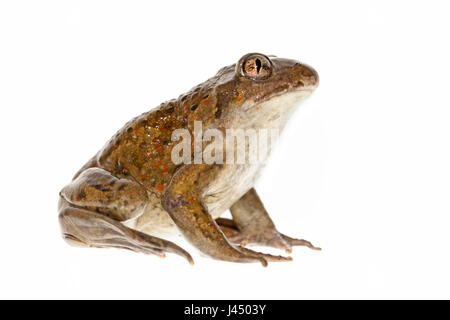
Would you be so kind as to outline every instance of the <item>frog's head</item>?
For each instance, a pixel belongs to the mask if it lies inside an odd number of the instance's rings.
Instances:
[[[221,69],[216,76],[215,87],[215,95],[217,99],[216,108],[217,106],[216,117],[224,119],[235,117],[237,113],[245,118],[254,117],[263,113],[276,114],[282,118],[284,114],[288,115],[293,106],[305,99],[315,90],[319,83],[318,73],[312,68],[295,60],[272,57],[257,53],[250,53],[243,56],[236,64]]]

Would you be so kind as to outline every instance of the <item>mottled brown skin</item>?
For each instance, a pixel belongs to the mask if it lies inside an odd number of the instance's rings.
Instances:
[[[269,57],[259,54],[248,54],[241,58],[237,64],[222,68],[214,77],[195,87],[185,94],[131,120],[76,174],[72,182],[60,191],[59,218],[63,236],[70,244],[83,246],[124,248],[139,252],[164,256],[164,252],[172,252],[183,256],[192,264],[192,257],[184,250],[173,243],[126,226],[122,222],[142,216],[148,206],[155,204],[167,213],[187,240],[208,256],[222,260],[236,262],[261,262],[264,266],[269,261],[287,261],[291,258],[258,253],[242,246],[250,243],[280,248],[290,252],[293,245],[304,245],[318,250],[307,241],[290,238],[278,232],[255,191],[248,182],[222,181],[237,169],[248,172],[249,168],[230,164],[174,164],[171,159],[171,150],[177,142],[170,139],[174,129],[185,128],[192,132],[195,120],[203,121],[203,129],[214,128],[222,131],[249,123],[256,128],[262,127],[274,118],[283,117],[283,111],[276,112],[278,98],[293,93],[311,93],[318,85],[318,74],[311,68],[294,60]],[[225,204],[235,183],[239,187],[237,199],[225,209],[230,209],[234,220],[216,219],[209,212],[207,202],[211,188],[218,181],[228,189],[223,195],[214,195]],[[272,114],[264,114],[270,105]]]

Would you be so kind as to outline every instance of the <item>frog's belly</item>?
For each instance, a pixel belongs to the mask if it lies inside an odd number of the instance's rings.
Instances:
[[[227,210],[250,189],[254,186],[256,180],[259,176],[262,166],[261,164],[235,164],[231,165],[226,165],[217,178],[209,186],[204,195],[204,203],[207,205],[209,213],[216,219]]]
[[[207,207],[209,212],[215,220],[219,217],[250,189],[252,188],[258,176],[262,165],[241,164],[243,165],[233,164],[224,166],[219,175],[208,187],[204,194],[204,203]],[[169,237],[181,234],[168,214],[162,207],[159,195],[151,193],[149,195],[149,201],[143,214],[138,218],[131,221],[127,221],[125,224],[130,227],[145,233],[160,237]]]

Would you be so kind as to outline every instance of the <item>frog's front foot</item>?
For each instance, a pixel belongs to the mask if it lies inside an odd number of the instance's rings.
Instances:
[[[252,188],[233,205],[230,210],[234,220],[219,218],[216,221],[226,235],[228,240],[235,244],[244,245],[259,245],[277,248],[284,250],[289,254],[292,250],[292,246],[305,246],[314,250],[322,250],[316,247],[306,240],[292,238],[281,233],[276,229],[274,224],[270,218],[255,190]]]

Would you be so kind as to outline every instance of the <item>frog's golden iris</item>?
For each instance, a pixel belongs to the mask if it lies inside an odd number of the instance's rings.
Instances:
[[[242,75],[251,79],[258,80],[262,80],[266,79],[271,76],[272,69],[272,65],[269,58],[263,55],[259,54],[250,54],[243,57],[241,64],[237,66],[240,67],[242,71]]]

